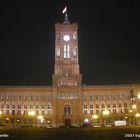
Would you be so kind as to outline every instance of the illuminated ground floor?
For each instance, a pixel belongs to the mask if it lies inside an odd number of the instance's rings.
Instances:
[[[115,86],[85,86],[67,87],[69,86],[60,87],[44,86],[40,87],[36,86],[32,87],[28,86],[24,87],[23,86],[17,87],[9,86],[0,86],[0,125],[7,125],[34,126],[55,127],[60,127],[64,126],[67,127],[74,126],[79,127],[85,125],[99,125],[104,126],[107,124],[113,125],[115,120],[126,120],[127,124],[139,124],[140,112],[140,85],[123,85]]]
[[[140,116],[138,117],[136,117],[133,113],[133,115],[128,114],[125,114],[121,115],[110,115],[106,116],[100,115],[92,115],[84,116],[81,118],[76,119],[78,120],[73,120],[72,116],[62,117],[64,118],[59,119],[59,121],[54,119],[53,121],[53,117],[50,116],[46,117],[40,115],[38,116],[22,116],[2,115],[0,118],[0,126],[24,126],[45,127],[49,128],[50,127],[73,127],[90,126],[108,126],[108,125],[112,126],[116,125],[113,123],[118,120],[124,120],[126,121],[126,125],[140,125]]]

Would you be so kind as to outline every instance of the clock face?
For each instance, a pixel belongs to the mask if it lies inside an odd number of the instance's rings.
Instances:
[[[68,35],[64,35],[63,38],[64,41],[69,41],[70,40],[70,36]]]

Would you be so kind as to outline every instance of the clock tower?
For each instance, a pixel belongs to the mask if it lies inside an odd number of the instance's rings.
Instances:
[[[53,86],[77,86],[81,85],[81,76],[79,68],[79,64],[78,49],[78,24],[76,23],[70,24],[68,20],[67,14],[65,14],[65,19],[63,23],[62,24],[58,23],[55,24],[55,62],[54,69],[53,82]]]
[[[81,102],[82,96],[82,83],[81,85],[82,78],[79,67],[78,46],[78,24],[76,23],[69,23],[67,13],[66,11],[64,17],[64,21],[61,25],[61,23],[56,23],[55,26],[55,56],[54,73],[52,77],[53,86],[52,91],[53,100],[53,104],[57,109],[53,110],[54,114],[53,119],[54,124],[61,125],[65,125],[67,128],[71,125],[78,125],[80,121],[81,118],[82,120],[82,111],[79,106],[82,106],[82,100]]]

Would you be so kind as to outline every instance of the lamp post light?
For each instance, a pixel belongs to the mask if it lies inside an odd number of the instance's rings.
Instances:
[[[134,126],[136,124],[135,111],[137,106],[135,105],[137,104],[133,104],[132,107],[132,112],[130,109],[132,117],[132,122],[131,122]]]
[[[140,113],[136,113],[135,116],[135,124],[137,124],[137,118],[139,118],[140,117]]]
[[[136,108],[136,105],[134,103],[132,106],[133,112]]]
[[[94,126],[94,122],[95,124],[96,126],[97,124],[96,125],[97,121],[98,117],[99,119],[98,115],[94,114],[93,116],[92,114],[92,118],[93,122],[92,122]]]
[[[136,117],[140,117],[140,113],[136,113],[135,116]]]
[[[32,117],[36,114],[35,113],[34,111],[30,111],[29,113],[28,111],[28,115]],[[31,124],[33,124],[33,117],[31,120]]]
[[[140,98],[140,94],[139,93],[137,97],[138,97],[139,100]]]
[[[41,115],[40,114],[37,118],[40,125],[41,127],[42,125],[42,124],[44,121],[44,117]]]
[[[107,117],[110,113],[106,108],[102,113],[105,117],[107,119]],[[106,119],[104,123],[106,127],[107,124],[107,121]]]
[[[31,111],[27,114],[30,116],[34,116],[35,114],[35,112],[33,111]]]
[[[98,119],[98,116],[96,114],[91,117],[94,119]]]

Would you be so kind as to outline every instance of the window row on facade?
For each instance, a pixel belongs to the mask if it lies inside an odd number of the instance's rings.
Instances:
[[[115,94],[117,95],[95,95],[83,96],[84,101],[85,100],[88,99],[93,100],[93,99],[97,100],[101,99],[102,100],[106,100],[115,99],[113,100],[120,99],[129,99],[130,98],[128,94],[117,94],[119,95]]]
[[[52,113],[52,109],[40,110],[20,110],[8,109],[4,109],[6,110],[1,109],[1,113],[7,115],[28,115],[30,111],[34,111],[35,113],[35,115],[51,115]]]
[[[57,95],[57,99],[78,99],[78,95],[75,93],[61,93]]]
[[[92,114],[90,115],[95,114],[102,114],[104,110],[105,109],[83,109],[84,116],[85,115]],[[118,114],[127,113],[130,111],[126,108],[121,109],[123,108],[118,109],[114,108],[115,109],[109,109],[111,108],[107,109],[110,113],[111,114],[113,114],[120,113]]]
[[[94,106],[93,103],[92,102],[88,104],[86,103],[84,103],[83,108],[86,109],[90,109],[97,108],[95,109],[102,108],[128,108],[132,106],[126,102],[122,103],[111,103],[113,104],[109,103],[105,104],[106,103],[100,103],[102,104],[96,103]]]
[[[42,105],[37,104],[35,105],[32,103],[29,104],[25,103],[24,104],[18,103],[19,104],[11,103],[13,104],[7,103],[5,104],[3,103],[0,104],[0,109],[6,109],[4,108],[9,109],[52,109],[52,107],[51,103],[45,104],[40,104]]]
[[[6,99],[7,100],[13,100],[17,99],[18,100],[50,100],[53,98],[50,96],[34,96],[20,95],[16,96],[18,95],[0,95],[0,99],[2,100]]]

